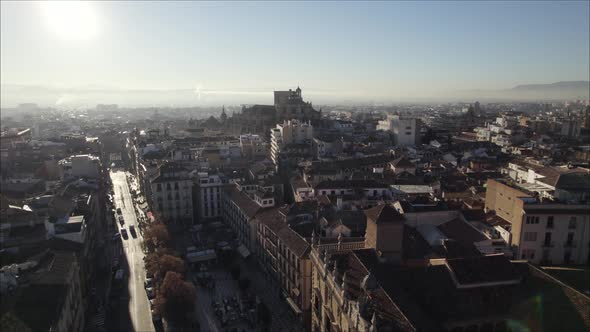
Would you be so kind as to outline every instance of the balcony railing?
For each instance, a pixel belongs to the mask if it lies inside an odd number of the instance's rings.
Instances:
[[[552,242],[545,241],[542,246],[546,248],[551,248],[555,246],[555,243],[551,241]]]

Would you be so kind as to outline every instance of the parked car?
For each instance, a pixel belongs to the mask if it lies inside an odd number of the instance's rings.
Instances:
[[[153,322],[155,327],[159,327],[159,326],[162,322],[161,323],[161,318],[153,309],[151,310],[152,316],[152,322]]]
[[[118,220],[122,226],[124,224],[124,220],[123,216],[119,215],[121,216],[118,216]]]
[[[118,215],[122,215],[122,211],[121,208],[117,208],[116,211]]]
[[[129,227],[129,231],[131,235],[133,238],[137,238],[137,235],[134,225],[130,225]]]
[[[116,233],[112,236],[112,240],[115,241],[121,238],[121,234],[117,232],[118,233]]]
[[[150,300],[155,298],[155,291],[153,287],[149,287],[145,289],[147,290],[146,291],[148,298],[149,300],[150,298]]]
[[[124,239],[127,240],[129,237],[126,229],[122,228],[121,230],[121,234]]]
[[[144,287],[147,288],[153,287],[153,278],[147,278],[144,283]]]

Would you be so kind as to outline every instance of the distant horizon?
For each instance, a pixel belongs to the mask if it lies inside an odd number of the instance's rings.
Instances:
[[[96,85],[72,88],[18,85],[14,84],[3,84],[1,88],[2,94],[2,108],[13,108],[21,104],[34,103],[42,107],[65,108],[92,108],[99,104],[116,104],[121,107],[137,108],[142,107],[190,107],[233,106],[259,104],[273,104],[273,92],[283,90],[294,89],[299,86],[294,86],[269,90],[253,89],[214,90],[176,89],[134,89],[109,87]],[[301,86],[304,100],[317,105],[358,105],[408,103],[422,104],[433,103],[447,103],[451,102],[464,103],[479,101],[483,103],[492,102],[529,102],[562,101],[577,99],[590,100],[590,81],[564,81],[560,82],[523,84],[498,90],[470,90],[454,91],[455,97],[429,96],[401,98],[389,98],[385,96],[362,97],[333,90],[307,90],[305,86]],[[539,88],[550,87],[561,84],[575,85],[576,89],[557,90],[553,92],[545,90],[535,91]],[[152,102],[136,103],[122,102],[121,98],[126,100],[133,98],[148,98]],[[4,95],[11,93],[11,89],[20,91],[21,100]],[[46,94],[36,99],[32,96]],[[566,94],[560,97],[564,90]]]
[[[100,103],[115,103],[123,105],[202,105],[272,103],[272,91],[303,87],[305,100],[318,104],[335,103],[421,101],[446,101],[470,99],[561,98],[558,94],[547,96],[542,94],[502,95],[505,91],[522,84],[547,84],[563,81],[590,81],[590,1],[442,2],[246,2],[51,2],[1,1],[0,6],[0,75],[2,106],[6,107],[25,102],[71,107]],[[579,93],[562,95],[567,99]],[[588,98],[586,91],[579,96]]]

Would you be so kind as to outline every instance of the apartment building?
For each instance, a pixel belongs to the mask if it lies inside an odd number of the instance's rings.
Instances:
[[[240,137],[240,146],[242,158],[249,160],[253,160],[262,159],[268,156],[269,150],[269,145],[260,135],[252,134],[241,134]]]
[[[21,325],[15,323],[16,329],[36,331],[83,331],[85,317],[80,280],[80,272],[76,257],[72,252],[45,251],[28,259],[26,263],[3,267],[0,271],[2,287],[2,294],[3,301],[8,307],[6,312],[12,312],[13,322],[20,321]],[[11,291],[6,292],[6,283],[12,284],[8,287]]]
[[[260,264],[266,272],[278,285],[287,303],[306,328],[309,329],[310,319],[311,263],[308,255],[310,243],[288,225],[284,211],[275,208],[269,210],[261,211],[256,217],[257,233],[256,237],[257,241],[256,253]]]
[[[394,142],[397,146],[412,146],[418,144],[420,141],[420,132],[421,122],[419,118],[407,117],[396,115],[388,115],[386,119],[378,122],[377,129],[390,132],[393,134]]]
[[[177,223],[193,224],[192,180],[190,178],[187,170],[176,163],[172,162],[168,162],[158,168],[158,172],[155,178],[150,181],[151,185],[151,200],[153,211],[159,214],[165,220]]]
[[[206,220],[221,217],[222,201],[221,197],[223,184],[218,174],[210,174],[206,172],[199,172],[194,180],[196,197],[195,206],[199,223],[205,222]]]
[[[308,122],[303,122],[294,119],[292,120],[285,120],[283,123],[277,124],[275,128],[271,129],[271,140],[270,153],[271,159],[275,165],[279,165],[279,155],[282,149],[287,146],[293,144],[299,144],[308,143],[311,145],[313,138],[313,126]]]
[[[234,184],[224,188],[224,194],[222,197],[222,216],[223,220],[236,234],[240,242],[251,252],[256,252],[256,234],[257,230],[255,217],[259,210],[274,206],[274,199],[272,198],[256,199],[249,196],[244,187],[242,191],[238,185]],[[254,196],[257,190],[254,190],[252,194]]]
[[[309,255],[312,263],[311,320],[311,331],[318,332],[341,331],[345,332],[360,331],[509,331],[513,321],[525,321],[530,311],[517,309],[528,306],[540,293],[547,294],[549,289],[555,290],[558,295],[543,303],[546,311],[556,313],[544,320],[544,327],[549,330],[584,330],[588,328],[588,297],[559,282],[531,264],[522,261],[512,262],[502,254],[461,256],[453,258],[438,256],[436,246],[424,251],[414,240],[421,236],[407,227],[402,227],[404,216],[392,206],[367,210],[367,233],[365,242],[359,241],[328,243],[323,239],[312,242]],[[417,253],[421,256],[420,260],[412,259]]]
[[[508,241],[514,252],[515,258],[528,260],[534,263],[553,264],[590,264],[590,207],[586,204],[569,204],[553,201],[542,200],[526,192],[522,189],[504,182],[491,179],[487,181],[485,207],[486,212],[493,212],[496,216],[509,223],[505,228],[510,233]]]

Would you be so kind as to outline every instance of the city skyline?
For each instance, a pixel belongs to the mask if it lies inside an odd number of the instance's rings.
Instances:
[[[476,98],[478,91],[495,91],[489,99],[498,98],[502,91],[524,84],[588,80],[590,49],[588,2],[547,2],[421,3],[415,2],[319,2],[210,2],[136,3],[112,2],[72,3],[2,2],[2,106],[36,100],[30,91],[41,90],[39,100],[48,105],[88,104],[113,101],[126,105],[142,105],[147,97],[155,105],[202,105],[260,103],[268,101],[273,90],[303,87],[307,96],[320,103],[329,103],[337,100],[351,102],[379,102]],[[23,91],[27,91],[28,101],[22,98]]]

